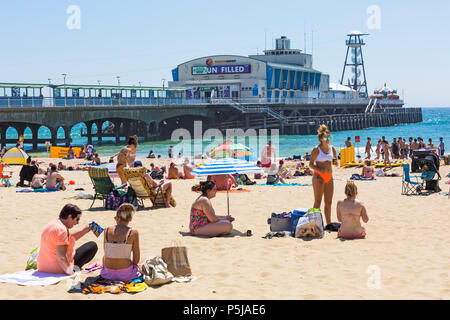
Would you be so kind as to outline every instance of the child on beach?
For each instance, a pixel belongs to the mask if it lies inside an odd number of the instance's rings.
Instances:
[[[338,237],[345,239],[353,239],[364,238],[366,234],[365,228],[361,226],[360,220],[362,219],[365,224],[369,220],[366,209],[363,203],[356,199],[357,193],[357,188],[353,181],[348,181],[345,188],[346,199],[337,202],[337,218],[341,225],[338,231]]]

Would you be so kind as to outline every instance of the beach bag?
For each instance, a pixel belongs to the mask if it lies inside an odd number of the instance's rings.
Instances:
[[[141,272],[145,283],[150,286],[155,286],[164,284],[172,281],[173,275],[169,272],[167,268],[167,264],[165,263],[161,257],[156,256],[154,257],[150,257],[142,264],[141,268]]]
[[[124,203],[130,203],[130,201],[127,193],[118,191],[119,190],[113,190],[107,197],[105,203],[105,209],[108,210],[117,210],[123,202]]]
[[[293,211],[291,215],[291,219],[290,228],[289,230],[293,236],[294,232],[295,234],[297,224],[299,219],[305,215],[308,211],[308,209],[304,208],[298,208]]]
[[[281,217],[273,213],[272,214],[271,218],[268,219],[268,224],[270,224],[270,231],[273,232],[290,231],[291,217],[289,216]]]
[[[169,247],[163,248],[161,252],[161,256],[163,260],[167,265],[168,271],[175,277],[187,277],[192,275],[191,269],[189,263],[187,255],[187,248],[180,246]]]
[[[321,210],[317,208],[313,208],[308,210],[308,212],[302,217],[300,217],[297,223],[295,234],[295,238],[306,237],[322,237],[324,232],[323,220],[322,217]]]
[[[37,259],[39,254],[40,248],[39,246],[32,251],[31,252],[29,257],[28,258],[25,270],[31,270],[29,269],[37,270]]]
[[[130,186],[128,186],[127,195],[128,199],[127,200],[128,203],[130,203],[135,206],[137,205],[137,195],[134,189]]]

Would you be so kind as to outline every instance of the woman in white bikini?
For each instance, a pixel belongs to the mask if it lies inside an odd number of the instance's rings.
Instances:
[[[310,160],[309,167],[314,170],[312,181],[314,192],[314,208],[320,208],[322,199],[323,196],[325,202],[324,211],[327,225],[331,223],[331,207],[334,188],[332,170],[332,164],[337,165],[337,157],[335,148],[330,144],[331,138],[330,132],[326,125],[321,125],[318,131],[318,137],[320,144],[312,150]]]

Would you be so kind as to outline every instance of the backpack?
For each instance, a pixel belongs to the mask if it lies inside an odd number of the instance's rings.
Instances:
[[[105,203],[105,209],[108,210],[117,210],[122,203],[129,203],[129,199],[128,194],[122,191],[117,190],[113,190],[107,197]]]

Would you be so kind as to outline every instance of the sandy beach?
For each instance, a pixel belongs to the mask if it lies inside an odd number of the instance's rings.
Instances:
[[[325,232],[324,238],[307,241],[290,237],[262,239],[270,231],[267,221],[272,212],[280,213],[298,208],[310,208],[313,203],[313,186],[245,186],[250,192],[230,194],[230,214],[235,217],[233,233],[229,236],[209,239],[189,236],[189,209],[198,195],[190,189],[198,180],[171,180],[177,208],[150,210],[151,202],[145,199],[146,209],[137,211],[130,225],[140,232],[141,257],[161,254],[161,249],[177,242],[188,248],[188,256],[193,274],[197,279],[189,283],[172,283],[133,295],[121,294],[84,295],[79,293],[68,293],[68,281],[45,287],[29,287],[0,283],[0,299],[71,299],[75,300],[84,299],[219,299],[223,300],[248,299],[450,299],[450,250],[448,242],[450,199],[438,193],[427,196],[401,196],[402,177],[377,177],[377,181],[356,181],[360,198],[368,210],[369,222],[364,225],[367,231],[367,239],[347,241],[338,240],[336,232]],[[114,225],[115,211],[104,210],[100,200],[89,210],[92,200],[70,199],[78,193],[75,188],[83,188],[86,193],[93,194],[92,184],[86,171],[61,171],[67,181],[74,180],[76,185],[67,185],[67,191],[47,193],[18,193],[19,187],[0,188],[0,215],[3,219],[3,230],[0,234],[0,275],[24,270],[30,251],[39,245],[42,230],[49,221],[58,217],[59,212],[66,203],[77,204],[83,211],[81,222],[72,231],[77,230],[94,220],[103,227]],[[332,221],[336,221],[336,202],[344,198],[344,185],[351,174],[362,172],[359,168],[335,168],[334,196],[332,210]],[[77,247],[88,241],[96,241],[99,249],[93,261],[101,264],[103,255],[103,237],[96,238],[91,232],[77,242]],[[218,193],[212,202],[217,214],[226,215],[227,206],[226,193]],[[450,166],[441,165],[440,171],[442,178],[440,185],[442,192],[448,192],[448,185]],[[168,165],[169,159],[140,159],[148,169],[150,162]],[[311,176],[288,180],[304,184],[311,184]],[[14,184],[18,181],[20,166],[12,166]],[[58,159],[40,158],[42,168]],[[81,164],[83,160],[62,160],[65,165]],[[87,275],[81,275],[79,280],[100,274],[96,271]],[[402,167],[390,170],[401,174]],[[253,236],[247,237],[246,230],[252,230]],[[118,186],[120,180],[115,177],[114,181]],[[379,282],[372,281],[378,275]],[[262,184],[266,180],[255,180]]]

